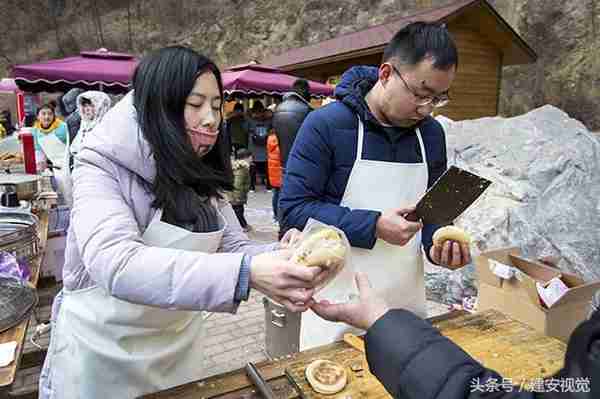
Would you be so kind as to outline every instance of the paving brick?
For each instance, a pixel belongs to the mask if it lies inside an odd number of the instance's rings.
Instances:
[[[231,332],[227,331],[219,333],[218,334],[211,330],[206,330],[206,335],[202,343],[206,345],[211,345],[226,342],[235,339],[236,337],[232,332],[237,330],[233,327]]]
[[[244,337],[238,338],[231,341],[226,342],[222,345],[225,347],[225,350],[240,349],[244,349],[249,345],[255,344],[255,340],[251,337],[247,336]]]
[[[218,335],[231,332],[232,330],[236,328],[236,324],[234,322],[233,324],[219,325],[216,326],[207,331],[207,334],[214,335]]]
[[[205,346],[205,353],[206,355],[211,357],[211,356],[219,354],[225,352],[226,350],[224,345],[220,343],[216,343],[214,344]]]
[[[244,311],[243,316],[244,319],[255,319],[257,318],[264,319],[265,310],[262,307],[261,308],[255,309],[250,308]]]
[[[215,363],[220,364],[225,364],[232,361],[237,359],[239,355],[239,351],[237,350],[228,350],[230,351],[225,351],[212,356],[212,361],[213,359]]]
[[[211,368],[217,366],[217,364],[211,357],[207,355],[205,358],[205,362],[204,367],[206,369]]]
[[[265,331],[264,325],[264,321],[263,323],[259,323],[252,325],[247,326],[238,328],[232,331],[232,335],[235,337],[239,338],[250,335],[254,335]]]
[[[222,318],[216,319],[214,321],[215,327],[220,326],[225,326],[230,325],[236,322],[239,318],[239,317],[230,316],[226,318]]]
[[[204,327],[206,330],[210,330],[210,329],[215,327],[216,326],[216,322],[210,318],[204,322]]]
[[[262,317],[255,316],[254,318],[243,319],[239,321],[238,322],[237,324],[239,328],[244,328],[248,327],[262,323],[264,324],[264,316]]]

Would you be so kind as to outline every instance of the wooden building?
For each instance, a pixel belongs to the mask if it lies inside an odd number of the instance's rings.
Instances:
[[[450,90],[451,103],[437,112],[455,120],[468,119],[497,115],[498,111],[500,84],[503,66],[532,63],[536,61],[537,56],[530,46],[517,34],[486,0],[460,0],[445,6],[432,8],[376,26],[304,47],[291,50],[264,60],[264,64],[276,66],[295,75],[322,82],[335,80],[347,69],[356,65],[379,65],[385,46],[398,30],[414,21],[442,22],[446,24],[456,42],[459,52],[459,65],[456,78]]]

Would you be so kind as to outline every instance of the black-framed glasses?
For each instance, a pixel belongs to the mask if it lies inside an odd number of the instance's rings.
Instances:
[[[404,84],[406,88],[413,96],[415,105],[420,106],[418,107],[424,106],[431,105],[435,108],[440,108],[446,105],[450,102],[450,98],[448,94],[443,94],[436,96],[424,96],[420,95],[413,90],[408,84],[400,72],[393,64],[389,64],[394,72],[398,75]]]

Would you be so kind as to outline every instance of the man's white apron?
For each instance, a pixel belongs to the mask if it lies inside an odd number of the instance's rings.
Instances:
[[[426,191],[428,180],[428,171],[425,148],[419,129],[416,130],[423,161],[422,163],[403,163],[367,160],[362,159],[364,136],[364,127],[359,117],[356,160],[351,171],[341,205],[353,209],[366,209],[380,211],[415,205]],[[352,247],[351,252],[352,267],[367,274],[377,294],[384,297],[392,308],[402,308],[410,310],[424,317],[426,314],[423,261],[421,249],[421,233],[419,232],[405,246],[394,246],[378,238],[372,250]],[[342,339],[344,332],[358,332],[343,323],[334,323],[323,320],[309,310],[302,315],[300,342],[300,351]],[[356,290],[352,273],[342,273],[316,296],[317,299],[328,299],[335,302],[346,301]]]
[[[56,327],[52,332],[53,348],[49,348],[49,355],[53,356],[49,373],[52,386],[50,398],[57,399],[131,398],[147,393],[154,392],[195,380],[202,376],[204,363],[203,330],[203,312],[170,310],[131,303],[110,296],[99,286],[75,291],[63,290],[63,299],[56,322]],[[209,233],[194,233],[161,221],[162,212],[158,210],[143,235],[146,245],[213,253],[218,249],[226,222],[220,214],[222,230]],[[156,293],[163,296],[168,293]]]

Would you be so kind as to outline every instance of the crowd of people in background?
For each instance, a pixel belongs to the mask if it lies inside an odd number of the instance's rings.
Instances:
[[[278,209],[279,195],[285,172],[285,163],[297,133],[304,119],[312,109],[310,102],[310,94],[308,82],[303,79],[297,79],[293,85],[293,91],[284,95],[281,104],[273,103],[267,107],[259,100],[255,100],[247,113],[244,112],[244,105],[238,101],[234,106],[225,123],[225,132],[231,142],[234,177],[234,190],[231,195],[231,202],[241,225],[247,231],[251,230],[244,215],[244,207],[247,202],[248,193],[256,190],[257,184],[262,183],[268,192],[272,192],[272,210],[275,223],[279,221]]]
[[[272,102],[267,108],[261,99],[254,99],[246,111],[242,102],[236,102],[224,125],[224,131],[229,141],[234,175],[234,188],[229,195],[230,201],[243,228],[249,232],[252,228],[245,219],[244,212],[248,197],[248,193],[256,191],[257,185],[262,184],[268,192],[272,192],[272,209],[274,222],[279,222],[278,207],[279,193],[282,185],[286,161],[296,135],[304,119],[312,109],[308,82],[302,78],[294,82],[293,91],[284,95],[281,101]],[[114,97],[102,92],[73,88],[62,95],[37,106],[35,115],[25,118],[24,125],[33,129],[36,151],[43,156],[42,142],[56,139],[66,147],[65,158],[60,165],[45,156],[45,162],[56,169],[66,162],[69,166],[65,170],[65,175],[70,175],[74,165],[74,156],[80,150],[86,134],[97,124],[116,101]],[[11,135],[17,130],[16,123],[9,110],[2,110],[0,114],[0,140]]]

